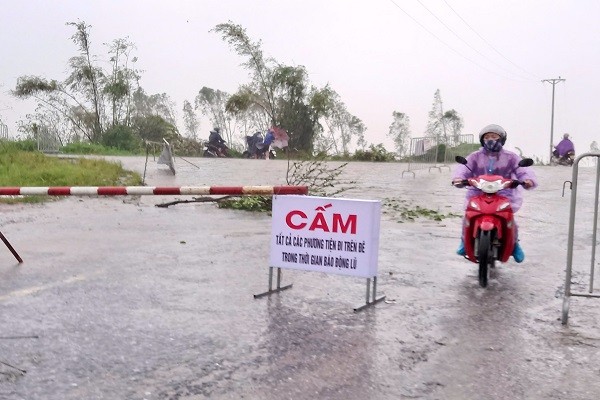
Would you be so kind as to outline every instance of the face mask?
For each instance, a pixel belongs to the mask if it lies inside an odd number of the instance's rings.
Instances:
[[[502,145],[499,140],[488,140],[484,142],[484,148],[492,152],[497,152],[501,150],[502,149]]]

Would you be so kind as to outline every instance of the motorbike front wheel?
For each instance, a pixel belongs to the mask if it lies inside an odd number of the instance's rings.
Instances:
[[[481,287],[487,287],[490,273],[490,268],[493,268],[495,262],[493,248],[492,244],[493,242],[493,233],[490,231],[480,231],[479,235],[478,246],[479,279],[479,283]]]

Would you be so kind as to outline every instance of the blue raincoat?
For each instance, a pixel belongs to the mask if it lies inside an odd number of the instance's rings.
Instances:
[[[482,147],[481,149],[472,153],[466,157],[467,161],[467,165],[473,172],[470,171],[465,165],[459,164],[455,169],[453,175],[453,179],[465,179],[480,175],[487,174],[500,175],[506,178],[517,179],[521,181],[529,179],[533,182],[533,188],[538,186],[534,171],[529,167],[517,167],[521,157],[510,151],[502,149],[498,152],[491,152]],[[514,189],[504,189],[497,193],[508,198],[514,213],[518,211],[522,205],[523,197],[523,187],[520,186]],[[481,193],[479,189],[468,187],[465,202],[465,209],[470,198]]]

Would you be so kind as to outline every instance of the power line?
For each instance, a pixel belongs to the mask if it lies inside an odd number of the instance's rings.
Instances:
[[[434,17],[448,30],[457,38],[461,41],[471,49],[484,58],[489,61],[496,66],[509,73],[510,74],[514,74],[514,72],[505,68],[501,65],[496,64],[493,60],[488,57],[475,48],[469,43],[460,36],[451,28],[434,13],[420,0],[416,0],[420,5]],[[518,78],[524,79],[528,79],[522,76]],[[466,23],[460,16],[458,17]],[[453,10],[455,14],[457,13]]]
[[[454,9],[446,0],[443,0],[444,2],[465,25],[493,50],[499,55],[511,64],[522,71],[533,77],[537,79],[535,75],[516,64],[505,56],[500,52],[488,41],[481,35],[461,16]]]
[[[389,0],[393,4],[411,19],[423,29],[431,35],[436,39],[447,47],[452,51],[461,57],[482,69],[494,74],[501,76],[506,79],[513,80],[512,78],[501,75],[494,72],[483,66],[459,52],[432,32],[398,5],[394,0]]]

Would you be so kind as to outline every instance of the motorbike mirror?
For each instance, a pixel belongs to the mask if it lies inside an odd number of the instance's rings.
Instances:
[[[524,158],[518,163],[519,167],[528,167],[534,164],[534,161],[530,158]]]
[[[465,158],[461,156],[456,156],[455,159],[456,162],[461,164],[466,165],[467,163],[467,162],[466,158]]]

